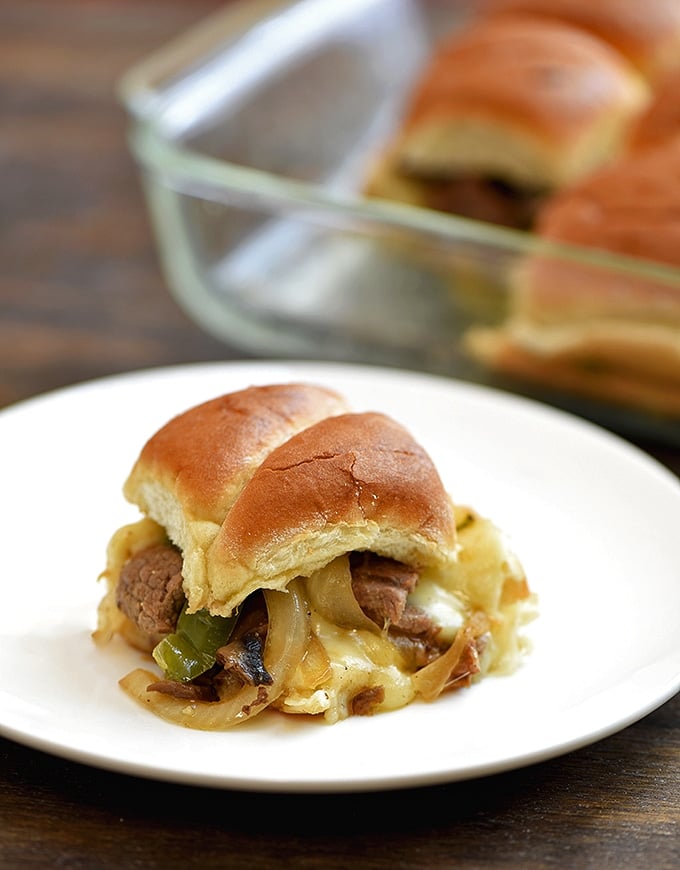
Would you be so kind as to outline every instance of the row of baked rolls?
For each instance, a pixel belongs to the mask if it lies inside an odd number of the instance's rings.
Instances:
[[[527,648],[521,630],[536,604],[520,564],[496,525],[472,511],[453,504],[429,455],[401,424],[380,413],[349,413],[342,397],[310,384],[284,384],[244,389],[190,409],[161,428],[145,445],[123,489],[127,497],[141,508],[144,518],[115,532],[109,545],[105,577],[107,586],[94,639],[103,644],[116,634],[153,657],[159,669],[139,668],[120,681],[131,696],[161,717],[194,728],[219,729],[243,722],[265,709],[316,715],[331,723],[353,715],[397,709],[418,698],[431,702],[443,692],[466,686],[486,674],[514,671]]]
[[[664,145],[640,149],[590,175],[587,179],[556,196],[542,213],[536,232],[542,240],[580,247],[574,258],[546,251],[524,258],[513,278],[509,316],[498,328],[472,328],[464,339],[469,352],[486,365],[516,379],[621,408],[641,411],[655,419],[680,419],[680,223],[680,137]],[[584,248],[595,248],[590,259],[582,253]],[[620,257],[613,262],[604,251]]]
[[[547,388],[553,396],[567,394],[664,418],[680,416],[680,291],[676,274],[680,259],[677,231],[680,122],[680,3],[662,0],[641,4],[633,0],[487,0],[471,25],[445,39],[416,87],[405,120],[387,159],[380,161],[368,187],[371,193],[534,231],[540,241],[578,247],[560,253],[529,255],[507,277],[508,317],[499,328],[473,328],[464,338],[464,348],[476,359],[524,387],[529,381]],[[482,309],[488,293],[471,273],[455,273],[457,298]]]
[[[540,240],[578,246],[570,256],[533,255],[522,262],[510,285],[510,315],[499,329],[473,329],[466,338],[466,346],[477,359],[511,377],[615,407],[640,411],[653,418],[671,420],[680,417],[680,240],[677,229],[680,200],[680,4],[675,1],[644,4],[623,0],[587,5],[576,0],[496,0],[497,7],[571,15],[575,23],[607,36],[643,73],[652,85],[652,99],[627,130],[621,153],[577,183],[562,190],[546,201],[533,229]],[[613,253],[617,260],[600,257],[600,252]],[[583,252],[594,248],[590,260]]]
[[[438,44],[407,99],[402,121],[391,142],[371,167],[365,187],[366,194],[521,229],[532,229],[541,207],[557,191],[564,189],[624,152],[630,127],[647,108],[662,74],[680,65],[680,4],[659,0],[641,4],[635,0],[612,0],[602,3],[579,0],[493,0],[481,5],[471,23],[456,30]]]

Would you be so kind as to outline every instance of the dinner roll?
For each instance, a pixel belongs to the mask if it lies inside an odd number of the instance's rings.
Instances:
[[[296,576],[307,577],[342,554],[364,549],[415,566],[450,566],[456,562],[456,533],[451,501],[428,454],[399,423],[379,413],[354,413],[326,418],[293,436],[269,454],[254,473],[231,508],[209,550],[207,587],[199,605],[217,613],[227,614],[257,588],[282,589]]]
[[[499,329],[472,329],[465,340],[473,355],[499,371],[599,399],[670,416],[680,416],[680,281],[677,277],[680,256],[680,141],[663,147],[640,152],[620,160],[555,196],[542,212],[537,231],[543,240],[579,246],[583,254],[563,257],[544,253],[528,256],[516,274],[509,317]],[[597,249],[595,258],[587,259],[585,248]],[[624,259],[612,263],[609,253],[623,255]]]
[[[124,485],[124,496],[146,515],[165,528],[171,541],[183,551],[185,584],[189,601],[202,596],[200,589],[205,577],[205,553],[229,509],[248,479],[266,455],[296,432],[327,416],[345,411],[347,406],[338,394],[322,387],[304,384],[274,384],[265,386],[254,386],[207,401],[173,418],[146,442]]]
[[[496,15],[503,14],[539,16],[566,22],[588,31],[611,45],[636,66],[645,77],[655,81],[669,70],[680,66],[680,3],[674,0],[588,0],[487,0],[482,8],[486,14]]]
[[[680,139],[680,69],[667,74],[656,85],[651,102],[645,110],[635,119],[627,136],[627,150],[636,151],[665,145]]]
[[[522,187],[553,189],[575,181],[610,157],[619,146],[626,126],[648,101],[648,89],[624,59],[602,41],[581,30],[556,21],[506,17],[479,22],[444,41],[415,90],[406,115],[398,149],[402,166],[409,172],[426,178],[478,174],[501,178]]]

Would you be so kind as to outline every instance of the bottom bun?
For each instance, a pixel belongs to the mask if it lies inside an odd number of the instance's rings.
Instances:
[[[493,370],[520,380],[548,387],[553,391],[573,394],[597,401],[671,418],[680,418],[680,337],[676,328],[659,325],[601,321],[561,327],[548,327],[525,323],[511,323],[499,329],[472,329],[466,337],[466,346],[471,355]]]

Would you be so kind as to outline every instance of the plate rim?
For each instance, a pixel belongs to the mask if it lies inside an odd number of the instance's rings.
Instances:
[[[680,672],[662,692],[658,692],[624,716],[594,729],[537,749],[455,770],[427,771],[421,775],[411,773],[374,776],[365,780],[320,779],[307,777],[296,780],[234,777],[223,772],[197,773],[169,769],[140,761],[118,759],[107,754],[65,745],[57,740],[6,724],[4,713],[0,713],[0,734],[16,742],[64,759],[110,771],[143,778],[199,786],[247,791],[298,793],[332,793],[405,789],[466,780],[522,768],[566,754],[612,735],[645,717],[675,696],[680,689]],[[527,397],[506,393],[496,388],[462,381],[450,377],[375,365],[307,360],[258,360],[218,361],[156,366],[89,379],[44,392],[13,403],[0,410],[0,433],[6,419],[45,409],[64,398],[112,387],[124,389],[128,384],[161,378],[171,380],[178,375],[196,377],[208,371],[212,374],[226,369],[231,376],[290,372],[300,379],[327,382],[349,375],[362,379],[379,378],[392,382],[397,378],[408,378],[413,384],[424,383],[455,392],[461,390],[469,396],[546,416],[558,425],[572,426],[579,432],[588,432],[634,457],[666,484],[675,487],[674,494],[680,497],[680,481],[671,469],[636,445],[591,421]]]

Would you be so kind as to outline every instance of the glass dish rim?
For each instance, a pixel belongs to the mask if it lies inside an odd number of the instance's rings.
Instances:
[[[152,171],[156,179],[179,192],[219,203],[226,194],[233,205],[235,193],[244,207],[285,208],[289,211],[311,211],[341,223],[361,224],[370,229],[412,231],[419,237],[459,243],[471,243],[509,254],[548,257],[596,268],[628,277],[634,276],[680,287],[680,269],[658,262],[565,242],[549,240],[531,232],[507,228],[418,206],[328,189],[323,186],[212,157],[172,140],[164,132],[160,119],[166,104],[154,89],[151,79],[167,70],[177,83],[206,58],[206,51],[219,52],[250,28],[263,21],[263,13],[272,14],[297,5],[326,0],[236,0],[202,20],[126,70],[117,82],[117,94],[129,117],[128,145],[139,166]]]

